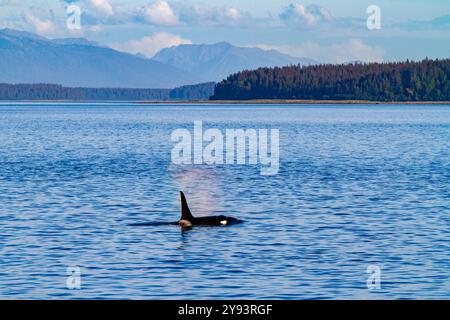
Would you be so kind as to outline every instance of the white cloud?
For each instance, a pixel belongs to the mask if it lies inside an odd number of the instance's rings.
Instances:
[[[114,14],[114,10],[112,6],[109,2],[108,0],[89,0],[89,3],[92,8],[96,11],[102,14],[107,16],[111,16]]]
[[[26,13],[25,15],[25,19],[28,24],[33,28],[35,32],[41,35],[54,35],[56,32],[56,28],[53,22],[49,20],[47,20],[41,19],[31,13]]]
[[[143,8],[143,17],[146,22],[157,25],[163,25],[168,26],[177,25],[179,22],[177,15],[174,12],[171,6],[167,2],[162,0],[158,0]]]
[[[239,20],[241,18],[241,14],[239,10],[237,8],[231,7],[233,8],[228,8],[226,11],[226,15],[230,18],[234,20]]]
[[[198,4],[194,4],[193,6],[185,8],[181,10],[182,14],[180,15],[180,19],[184,22],[191,25],[198,25],[221,26],[234,26],[239,25],[243,23],[248,23],[251,21],[251,17],[249,13],[245,12],[241,12],[238,8],[234,7],[223,7],[207,6]]]
[[[237,25],[243,22],[249,22],[251,18],[249,13],[241,12],[238,8],[225,6],[224,7],[210,6],[202,4],[198,4],[188,5],[180,3],[172,5],[163,0],[158,0],[146,6],[138,8],[136,16],[140,18],[140,20],[153,25],[170,26],[182,25],[193,26],[230,26]]]
[[[282,11],[280,15],[280,19],[287,24],[296,26],[301,27],[305,27],[309,28],[314,27],[322,23],[329,23],[333,21],[333,17],[328,9],[317,5],[309,5],[305,7],[304,5],[298,3],[294,4],[291,4]]]
[[[179,36],[164,32],[160,32],[151,36],[147,36],[142,38],[138,40],[131,40],[124,44],[113,46],[118,50],[124,51],[135,54],[139,54],[138,53],[150,58],[154,56],[158,52],[162,49],[180,45],[183,44],[192,44],[192,41],[179,37]]]
[[[305,57],[326,63],[344,63],[356,61],[369,62],[382,62],[386,53],[386,49],[375,46],[371,46],[358,39],[351,39],[342,43],[336,43],[323,46],[313,42],[308,42],[300,46],[292,46],[286,45],[276,46],[264,44],[258,45],[259,48],[266,50],[274,49],[287,54],[298,57]]]
[[[110,0],[78,0],[83,6],[83,23],[86,24],[118,25],[130,23],[141,23],[160,26],[240,26],[244,24],[251,25],[256,25],[250,13],[231,6],[213,6],[202,4],[191,4],[179,2],[169,2],[165,0],[150,0],[147,5],[133,7],[130,5],[116,3],[113,7]]]

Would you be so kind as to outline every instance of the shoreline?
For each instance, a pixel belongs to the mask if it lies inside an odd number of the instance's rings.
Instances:
[[[19,103],[27,103],[31,104],[36,103],[63,103],[86,104],[100,103],[107,104],[115,104],[126,103],[146,105],[157,104],[169,104],[196,105],[200,104],[205,105],[250,105],[267,104],[296,105],[366,105],[366,104],[373,105],[450,105],[450,101],[379,101],[349,100],[292,100],[274,99],[272,100],[260,99],[254,100],[173,100],[163,101],[159,100],[155,101],[135,100],[124,101],[110,100],[0,100],[0,104]]]
[[[189,104],[208,104],[227,105],[231,104],[242,105],[274,104],[291,105],[331,105],[329,104],[346,105],[350,104],[357,105],[362,105],[366,104],[377,105],[425,105],[429,104],[436,105],[450,105],[450,101],[409,101],[405,102],[399,101],[392,101],[388,102],[376,101],[347,100],[288,100],[276,99],[272,100],[259,99],[255,100],[217,100],[189,101],[161,102],[158,103],[162,103]],[[153,104],[159,102],[152,102],[142,101],[135,103],[148,104]]]

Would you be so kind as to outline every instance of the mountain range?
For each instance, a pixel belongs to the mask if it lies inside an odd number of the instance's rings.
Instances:
[[[315,60],[304,58],[296,58],[279,52],[275,50],[265,50],[258,48],[237,47],[225,42],[221,42],[210,45],[181,45],[161,50],[152,59],[178,68],[201,77],[203,81],[219,81],[224,79],[230,75],[240,71],[256,69],[260,67],[279,67],[296,64],[306,65],[317,64]]]
[[[121,52],[83,38],[48,39],[35,34],[3,28],[0,32],[0,83],[50,83],[72,87],[127,88],[174,88],[180,86],[212,81],[217,82],[232,74],[242,70],[296,64],[302,64],[307,65],[317,63],[313,60],[296,58],[286,55],[274,50],[265,50],[254,48],[237,47],[225,42],[209,45],[182,45],[161,50],[151,60],[142,56]]]
[[[171,88],[183,85],[201,82],[199,78],[184,71],[163,63],[114,50],[83,39],[67,39],[51,40],[32,34],[13,30],[5,29],[0,31],[0,82],[9,83],[50,83],[75,87],[120,87],[143,88]]]

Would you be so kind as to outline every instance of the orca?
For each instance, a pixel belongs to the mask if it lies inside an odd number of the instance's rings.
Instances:
[[[139,227],[154,226],[152,227],[163,226],[168,225],[181,226],[183,230],[188,230],[192,227],[199,226],[215,226],[220,227],[232,225],[241,223],[244,221],[231,217],[222,216],[224,215],[219,216],[199,217],[197,218],[193,216],[190,210],[185,196],[183,192],[180,192],[181,208],[181,217],[179,221],[175,222],[149,222],[137,223],[129,224],[129,226]]]
[[[191,212],[188,205],[184,192],[180,191],[181,209],[181,217],[179,221],[178,220],[178,225],[187,228],[198,226],[227,226],[241,223],[244,221],[231,217],[227,217],[222,215],[220,216],[194,217]]]

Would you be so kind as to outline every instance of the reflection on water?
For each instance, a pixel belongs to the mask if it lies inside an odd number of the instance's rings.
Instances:
[[[450,163],[450,108],[446,106],[321,106],[222,106],[32,105],[26,106],[0,105],[0,298],[167,298],[290,299],[315,298],[448,298],[450,294],[450,203],[449,199]],[[280,173],[275,176],[261,176],[258,166],[175,166],[170,163],[171,131],[177,128],[192,129],[194,120],[203,120],[205,128],[280,128]],[[194,228],[187,232],[167,223],[179,220],[179,190],[185,190],[194,215],[223,214],[243,219],[246,223],[226,228]],[[81,266],[81,290],[66,289],[67,266]],[[367,290],[368,265],[381,266],[381,290]],[[143,222],[165,223],[157,226],[131,226]]]

